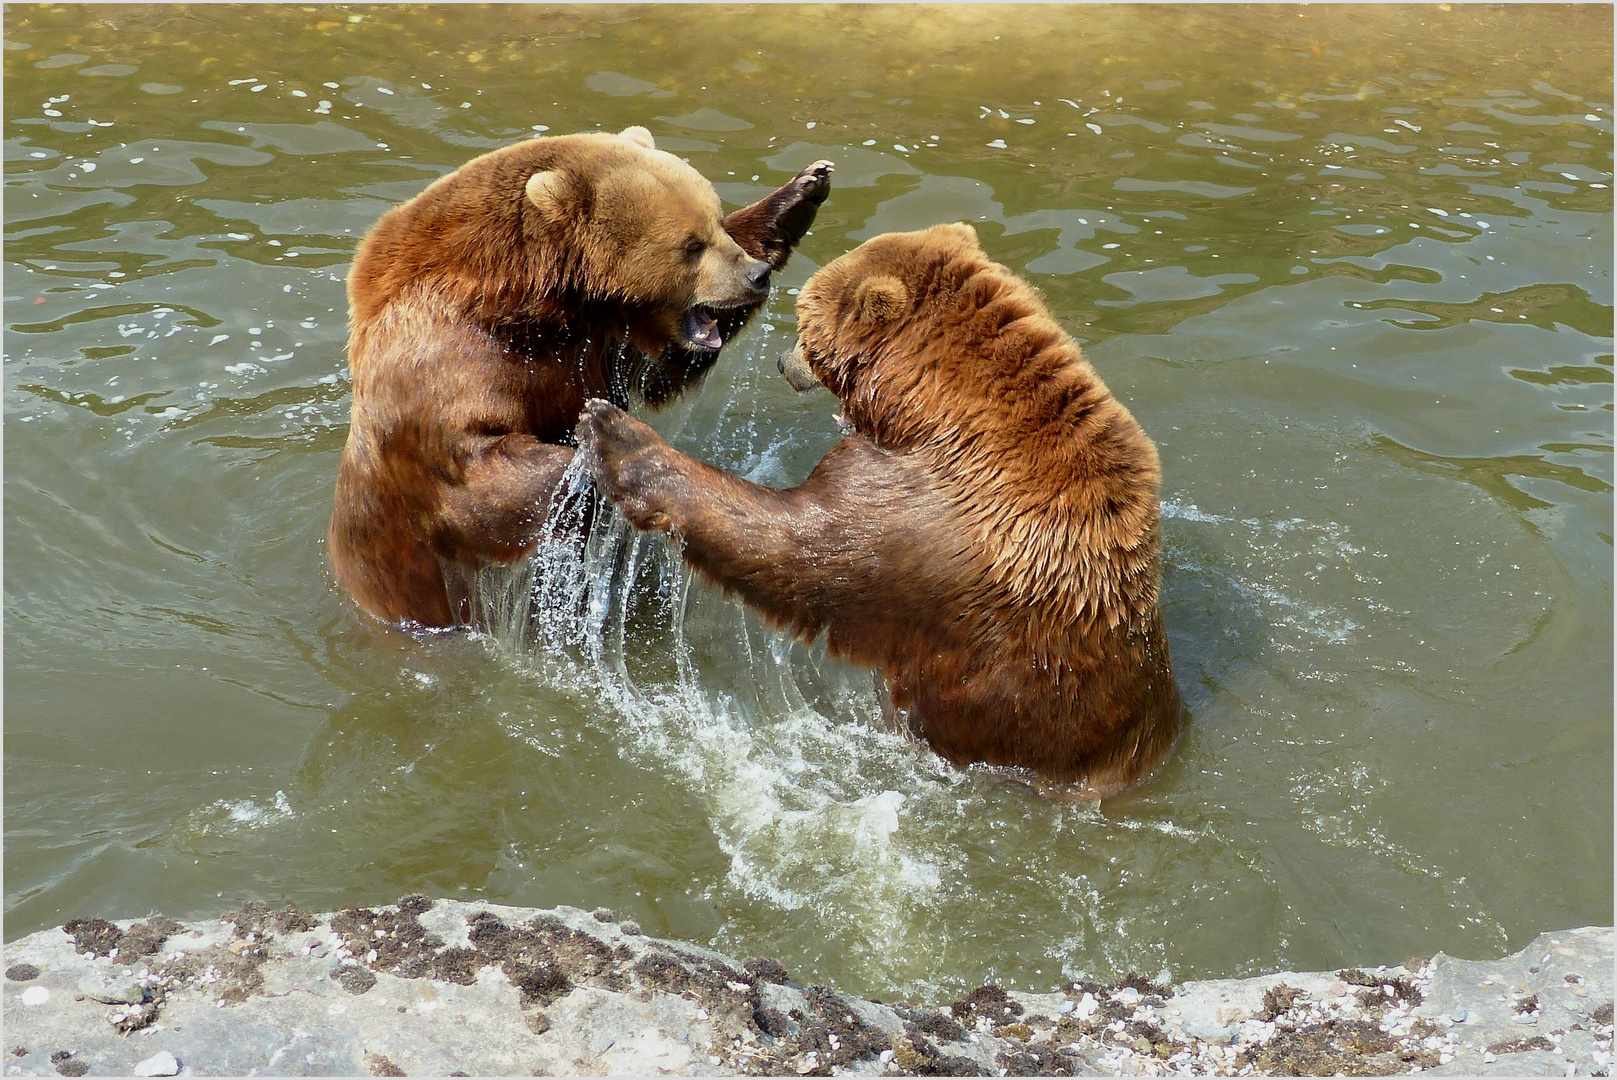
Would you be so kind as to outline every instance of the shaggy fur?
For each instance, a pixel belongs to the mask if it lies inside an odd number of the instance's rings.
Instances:
[[[349,276],[352,420],[339,471],[327,545],[337,578],[364,608],[380,618],[442,626],[466,617],[464,598],[450,594],[444,571],[518,559],[536,542],[555,485],[572,458],[572,431],[586,398],[659,405],[699,381],[721,348],[764,302],[771,272],[784,264],[829,190],[830,162],[817,162],[765,199],[724,218],[714,188],[684,161],[656,149],[646,129],[631,128],[618,135],[596,133],[530,140],[479,157],[382,217],[361,245]]]
[[[1158,606],[1159,462],[1153,445],[1048,312],[1035,290],[983,254],[969,225],[949,225],[873,239],[814,274],[798,301],[798,362],[841,399],[847,435],[800,486],[782,492],[753,485],[677,453],[646,427],[604,401],[592,401],[580,426],[582,444],[598,456],[598,483],[637,527],[677,532],[690,565],[804,640],[826,632],[831,652],[882,670],[900,723],[951,762],[1016,766],[1085,794],[1106,794],[1136,781],[1161,761],[1176,739],[1182,713]]]

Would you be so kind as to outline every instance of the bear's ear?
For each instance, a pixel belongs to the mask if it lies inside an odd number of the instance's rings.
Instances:
[[[640,126],[632,126],[623,130],[619,136],[650,151],[656,149],[653,137],[647,128]]]
[[[862,281],[856,289],[853,298],[852,307],[855,318],[862,322],[877,324],[897,319],[905,313],[910,301],[909,294],[902,282],[892,276],[878,275]]]
[[[980,251],[981,247],[979,237],[974,227],[969,223],[963,221],[935,226],[937,230],[947,233],[969,244],[972,249]]]
[[[566,212],[567,182],[563,173],[558,170],[549,170],[536,173],[528,180],[525,189],[526,197],[548,218],[560,217]]]

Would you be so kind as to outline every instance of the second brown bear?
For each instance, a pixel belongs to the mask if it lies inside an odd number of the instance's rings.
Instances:
[[[846,436],[797,488],[776,490],[752,484],[676,452],[645,425],[604,401],[590,401],[580,425],[580,444],[596,456],[597,483],[636,527],[678,533],[689,565],[805,641],[825,632],[831,653],[881,669],[899,722],[951,763],[1018,767],[1082,796],[1107,794],[1137,781],[1161,761],[1177,737],[1182,712],[1159,608],[1159,463],[1155,447],[1026,283],[986,257],[969,225],[947,225],[874,238],[815,273],[798,300],[799,342],[791,365],[798,384],[805,370],[841,399]]]

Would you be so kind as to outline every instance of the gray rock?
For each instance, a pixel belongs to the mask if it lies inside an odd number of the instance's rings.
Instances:
[[[1439,954],[1418,970],[1375,968],[1377,984],[1396,987],[1364,1004],[1331,973],[1277,973],[1252,979],[1191,982],[1164,996],[1101,988],[1087,1006],[1073,1007],[1082,994],[1012,994],[1020,1017],[966,1017],[969,1034],[954,1040],[952,1025],[928,1014],[755,976],[734,959],[693,944],[663,941],[576,909],[533,910],[446,901],[319,917],[315,930],[248,939],[229,923],[202,922],[149,959],[150,985],[109,958],[86,958],[59,929],[31,935],[6,946],[7,962],[37,973],[7,993],[7,1075],[55,1075],[64,1068],[112,1075],[445,1075],[613,1075],[837,1072],[848,1076],[954,1071],[1112,1075],[1162,1070],[1226,1074],[1283,1049],[1292,1034],[1347,1018],[1374,1020],[1395,1034],[1400,1052],[1437,1075],[1558,1075],[1609,1070],[1612,1038],[1612,930],[1594,927],[1541,936],[1525,951],[1494,961],[1464,961]],[[110,1002],[156,1013],[149,1023],[115,1029],[105,1008]],[[1119,1040],[1104,1025],[1120,1011],[1134,1026]],[[420,929],[443,943],[425,947]]]
[[[1182,1024],[1181,1029],[1186,1037],[1216,1044],[1228,1044],[1234,1035],[1237,1028],[1233,1025],[1223,1026],[1212,1024],[1191,1022]]]
[[[138,1004],[146,1000],[147,993],[139,977],[134,974],[120,975],[113,973],[92,972],[79,979],[77,984],[78,992],[95,1001],[107,1004]]]

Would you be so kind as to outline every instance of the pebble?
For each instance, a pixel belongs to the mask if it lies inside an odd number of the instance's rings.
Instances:
[[[132,1074],[137,1077],[150,1077],[173,1076],[179,1072],[180,1066],[173,1054],[167,1051],[162,1051],[144,1060],[134,1066]]]
[[[1056,1011],[1060,1014],[1067,1014],[1072,1012],[1075,1008],[1075,1003],[1070,1000],[1064,1000],[1058,1006]]]
[[[23,1005],[32,1007],[44,1004],[50,998],[50,991],[42,986],[35,986],[25,990],[19,995],[19,999]]]
[[[1094,1014],[1099,1010],[1099,1006],[1091,992],[1085,992],[1075,1007],[1074,1012],[1078,1019],[1086,1019]]]
[[[1452,1010],[1450,1015],[1452,1020],[1456,1023],[1466,1023],[1469,1017],[1469,1012],[1465,1005],[1457,1003]]]

